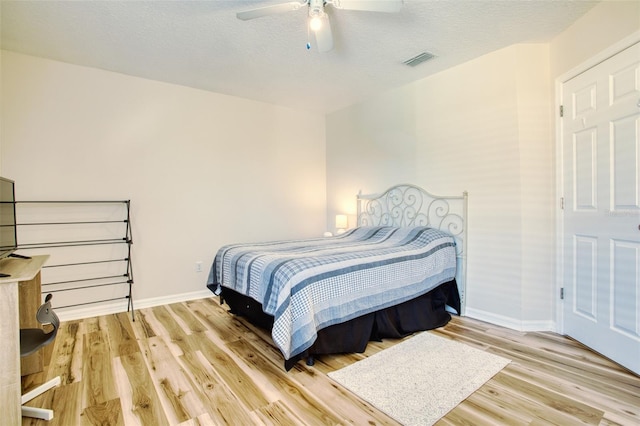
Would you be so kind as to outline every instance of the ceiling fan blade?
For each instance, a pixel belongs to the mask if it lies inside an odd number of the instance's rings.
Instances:
[[[238,12],[236,15],[238,19],[243,20],[249,20],[265,16],[283,13],[300,9],[302,7],[307,5],[306,1],[301,2],[299,1],[292,1],[290,2],[284,3],[262,7],[241,12]]]
[[[403,0],[333,0],[328,2],[338,9],[367,11],[382,12],[399,12],[401,9],[403,4]]]
[[[333,38],[330,23],[329,16],[325,14],[321,17],[322,21],[322,26],[315,32],[316,44],[319,52],[327,52],[333,49]]]

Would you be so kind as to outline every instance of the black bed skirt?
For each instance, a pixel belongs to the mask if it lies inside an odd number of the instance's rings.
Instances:
[[[451,316],[444,306],[449,306],[460,313],[460,299],[456,281],[452,280],[439,286],[425,294],[395,306],[361,316],[347,322],[330,326],[319,331],[317,339],[311,347],[301,354],[285,361],[285,370],[290,370],[299,360],[322,354],[364,352],[369,341],[379,341],[383,338],[400,338],[415,332],[437,328],[449,323]],[[270,330],[274,321],[273,316],[263,313],[261,304],[250,298],[222,286],[221,302],[227,304],[233,314],[246,317],[252,324]]]

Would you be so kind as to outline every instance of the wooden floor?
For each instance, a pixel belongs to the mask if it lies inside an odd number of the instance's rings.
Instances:
[[[325,374],[396,344],[398,340],[371,343],[365,353],[321,357],[313,368],[300,363],[289,372],[284,371],[280,354],[272,345],[268,334],[232,316],[212,298],[136,311],[136,322],[125,313],[62,323],[56,342],[47,349],[45,372],[23,377],[23,388],[27,390],[49,378],[61,375],[62,385],[33,400],[30,405],[52,407],[56,417],[50,422],[23,419],[23,424],[80,425],[254,425],[305,425],[328,424],[393,425],[397,423],[331,381]],[[574,341],[552,333],[521,333],[466,318],[454,318],[447,326],[432,332],[510,359],[509,365],[441,420],[438,425],[573,425],[640,425],[640,379]]]

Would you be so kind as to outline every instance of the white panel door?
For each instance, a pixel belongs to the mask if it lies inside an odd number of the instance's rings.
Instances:
[[[563,283],[565,299],[563,305],[564,332],[640,375],[640,143],[640,42],[564,83],[562,90],[564,116],[562,120],[563,216]]]

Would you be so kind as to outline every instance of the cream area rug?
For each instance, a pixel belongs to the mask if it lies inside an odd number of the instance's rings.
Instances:
[[[327,374],[335,381],[404,425],[431,425],[469,396],[508,364],[509,360],[427,332],[422,332],[405,341],[346,367]]]

